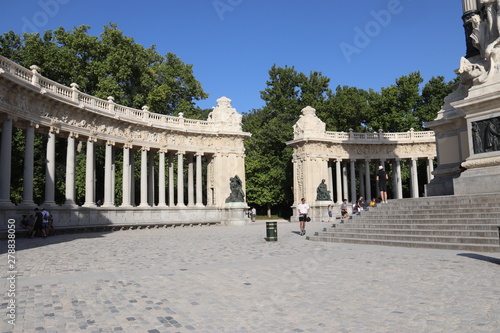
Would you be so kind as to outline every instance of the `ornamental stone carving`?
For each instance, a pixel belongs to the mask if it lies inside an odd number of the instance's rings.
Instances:
[[[222,97],[217,100],[217,106],[213,108],[213,111],[209,113],[208,121],[212,121],[218,123],[219,128],[228,128],[232,130],[241,131],[242,117],[241,115],[237,113],[235,108],[232,108],[230,99],[226,97]]]
[[[295,140],[303,138],[319,138],[324,137],[325,130],[327,125],[316,116],[316,110],[309,106],[302,109],[302,114],[296,123],[293,127],[294,137]]]
[[[472,26],[472,33],[468,36],[468,40],[479,52],[479,56],[475,57],[461,58],[460,67],[456,72],[463,75],[462,84],[466,86],[470,84],[471,78],[474,84],[479,84],[484,83],[500,76],[500,0],[480,0],[475,3],[468,1],[464,2],[465,26]]]

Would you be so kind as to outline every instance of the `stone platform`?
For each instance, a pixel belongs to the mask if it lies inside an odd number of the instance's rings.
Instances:
[[[266,224],[261,221],[240,227],[205,226],[197,227],[118,231],[105,233],[64,234],[46,238],[16,239],[16,326],[10,326],[5,315],[10,298],[8,294],[6,241],[1,242],[1,259],[4,264],[1,283],[3,317],[0,326],[1,332],[305,332],[500,332],[498,282],[500,278],[500,253],[482,254],[465,251],[399,248],[369,245],[358,245],[308,241],[298,234],[298,223],[278,222],[278,242],[265,242]],[[327,227],[328,223],[312,222],[307,224],[308,235]]]

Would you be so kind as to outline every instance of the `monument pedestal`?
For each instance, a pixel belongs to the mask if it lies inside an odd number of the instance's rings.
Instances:
[[[233,202],[225,204],[227,206],[223,208],[222,213],[223,215],[221,219],[224,225],[231,226],[242,226],[248,224],[249,220],[246,216],[246,212],[248,208],[247,204],[243,202]]]

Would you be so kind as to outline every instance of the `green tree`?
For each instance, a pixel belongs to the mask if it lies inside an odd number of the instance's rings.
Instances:
[[[289,206],[293,203],[292,188],[293,181],[292,156],[292,149],[286,145],[286,142],[293,139],[293,132],[292,127],[298,119],[303,108],[308,105],[322,109],[330,91],[328,87],[329,79],[323,76],[318,72],[313,72],[308,76],[302,73],[297,72],[294,67],[278,67],[274,65],[269,71],[269,79],[266,84],[266,88],[261,93],[261,97],[267,104],[262,108],[243,115],[243,130],[252,132],[252,137],[245,142],[247,155],[246,160],[247,202],[265,207],[270,217],[272,206],[281,205]]]

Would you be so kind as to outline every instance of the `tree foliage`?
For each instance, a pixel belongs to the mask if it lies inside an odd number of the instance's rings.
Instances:
[[[186,64],[173,53],[168,53],[164,56],[159,55],[154,45],[146,48],[135,42],[133,38],[125,36],[114,23],[104,27],[100,36],[91,36],[87,33],[91,27],[83,25],[67,32],[63,27],[53,31],[49,30],[41,35],[37,33],[20,36],[11,31],[0,36],[0,53],[26,67],[38,65],[43,76],[68,86],[72,83],[77,83],[81,91],[97,97],[105,99],[109,96],[113,96],[116,103],[140,109],[146,104],[152,112],[175,115],[181,112],[189,112],[193,114],[200,110],[195,106],[195,102],[209,97],[202,88],[201,83],[194,77],[192,65]]]

